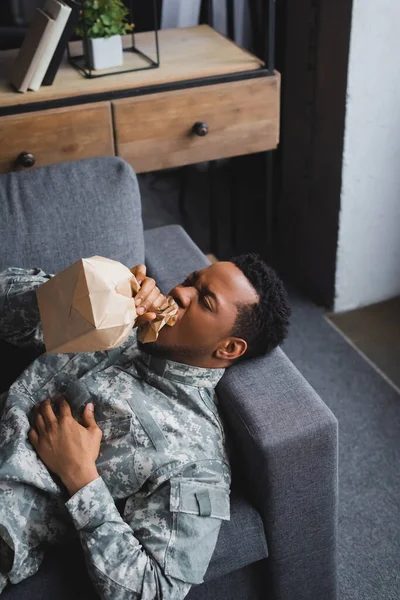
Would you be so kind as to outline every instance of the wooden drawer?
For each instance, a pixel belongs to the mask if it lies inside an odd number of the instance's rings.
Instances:
[[[114,154],[114,147],[110,104],[105,102],[87,105],[40,111],[3,117],[0,120],[0,172],[6,172],[20,168],[15,162],[21,152],[30,152],[35,158],[35,166],[42,166],[63,161],[79,159],[89,157]]]
[[[113,108],[117,154],[131,164],[137,173],[221,158],[274,149],[278,145],[279,133],[280,78],[277,74],[272,76],[214,85],[191,88],[113,101]],[[191,130],[196,122],[205,122],[208,126],[208,133],[202,138]]]

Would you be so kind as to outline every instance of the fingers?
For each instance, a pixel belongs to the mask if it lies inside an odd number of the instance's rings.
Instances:
[[[28,438],[34,448],[36,448],[39,439],[38,434],[34,428],[31,428],[28,433]]]
[[[68,403],[65,399],[66,398],[61,398],[60,402],[60,406],[59,410],[60,418],[71,417],[72,417],[72,415],[70,407]]]
[[[160,309],[165,302],[166,298],[159,290],[160,289],[156,288],[158,291],[158,295],[149,308],[152,312],[153,311]]]
[[[160,292],[158,287],[155,287],[141,304],[138,309],[138,314],[143,314],[147,312],[154,312],[163,304],[164,300],[164,296]]]
[[[136,324],[138,327],[145,324],[146,323],[153,321],[156,319],[157,315],[155,312],[148,312],[138,317]]]
[[[54,412],[49,399],[43,402],[40,406],[40,412],[43,418],[46,428],[50,429],[56,426],[58,422],[58,420]]]
[[[34,424],[36,429],[36,434],[42,435],[55,426],[58,422],[57,418],[54,412],[49,398],[40,404],[35,406],[34,412],[35,412],[34,420]]]
[[[85,407],[84,411],[83,412],[81,421],[83,426],[87,428],[97,427],[97,426],[94,415],[94,406],[92,402],[89,402]]]
[[[145,280],[146,276],[146,271],[147,273],[146,267],[144,264],[140,264],[130,269],[131,273],[135,276],[139,284],[140,284]]]
[[[156,319],[157,315],[156,311],[157,311],[162,307],[165,302],[165,296],[159,292],[159,288],[154,288],[154,290],[146,299],[140,306],[141,311],[137,310],[139,315],[137,323],[138,326],[142,325],[145,323],[150,322]]]
[[[96,441],[97,444],[100,445],[102,437],[102,431],[95,421],[94,412],[94,405],[90,401],[85,407],[82,417],[81,422],[83,426],[87,428]],[[98,455],[99,451],[99,447],[98,447],[95,458],[96,459]]]
[[[136,294],[135,299],[135,304],[137,307],[141,305],[146,299],[151,292],[155,289],[156,286],[155,279],[146,277],[138,293]]]
[[[44,435],[47,431],[44,419],[41,413],[41,412],[38,411],[36,417],[35,424],[36,430],[39,435]]]

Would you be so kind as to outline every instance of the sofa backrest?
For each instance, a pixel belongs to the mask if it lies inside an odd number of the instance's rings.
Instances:
[[[39,267],[49,273],[56,273],[81,258],[98,255],[117,260],[129,267],[144,262],[144,248],[140,196],[137,179],[131,167],[123,159],[112,157],[103,157],[63,163],[22,172],[0,175],[0,271],[11,266],[28,268]]]

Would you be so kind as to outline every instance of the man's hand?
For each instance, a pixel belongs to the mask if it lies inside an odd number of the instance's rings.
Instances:
[[[136,324],[139,326],[156,318],[156,314],[154,311],[158,310],[166,300],[165,296],[160,291],[156,284],[155,280],[146,276],[146,267],[143,263],[132,268],[131,271],[135,276],[140,286],[139,292],[135,295],[135,305],[139,316]]]
[[[102,433],[94,418],[94,408],[92,403],[87,404],[83,413],[81,426],[73,417],[69,405],[66,400],[62,399],[60,404],[59,417],[56,416],[49,400],[44,401],[37,409],[35,421],[35,427],[29,430],[28,438],[39,456],[48,469],[59,476],[71,495],[75,494],[78,490],[99,477],[96,467],[95,462],[99,454]]]

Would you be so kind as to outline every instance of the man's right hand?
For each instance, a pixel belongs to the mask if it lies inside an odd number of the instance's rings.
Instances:
[[[36,409],[35,422],[28,435],[30,441],[42,461],[48,469],[60,477],[72,497],[80,489],[99,477],[96,466],[96,460],[99,454],[102,432],[95,421],[93,402],[86,405],[82,417],[82,425],[73,418],[70,407],[66,400],[62,397],[59,407],[59,417],[56,416],[49,400],[42,402]]]
[[[140,286],[139,290],[135,296],[135,304],[137,312],[139,316],[136,325],[138,326],[155,319],[156,315],[155,311],[159,309],[165,301],[166,297],[159,290],[154,279],[146,276],[146,267],[143,263],[131,268],[131,271],[136,278]]]

